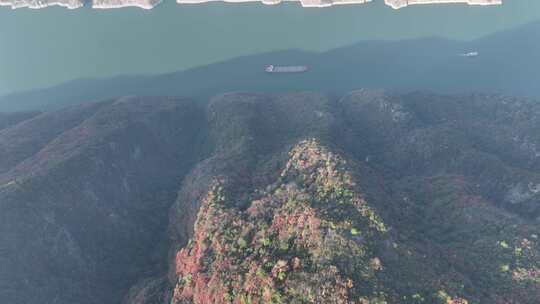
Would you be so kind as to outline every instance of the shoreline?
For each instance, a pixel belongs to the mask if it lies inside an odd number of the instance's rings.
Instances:
[[[152,9],[162,3],[162,0],[128,0],[124,1],[120,0],[94,0],[87,3],[83,0],[54,0],[50,1],[44,0],[0,0],[0,6],[6,6],[12,9],[28,8],[29,9],[42,9],[53,6],[57,6],[69,9],[77,9],[85,6],[89,6],[94,9],[114,9],[132,7],[148,10]],[[322,8],[340,5],[369,4],[378,0],[176,0],[176,4],[200,4],[212,2],[239,3],[261,3],[265,5],[277,5],[283,2],[299,2],[302,7],[309,8]],[[502,5],[503,0],[384,0],[385,4],[394,9],[399,9],[414,5],[456,4],[461,4],[473,6],[481,6]]]

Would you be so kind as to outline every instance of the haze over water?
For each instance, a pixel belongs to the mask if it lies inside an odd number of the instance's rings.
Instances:
[[[270,6],[259,4],[229,4],[217,3],[197,5],[178,5],[170,1],[148,11],[134,8],[107,10],[94,10],[87,8],[72,11],[59,8],[36,10],[23,9],[14,11],[0,7],[0,95],[17,91],[49,86],[82,77],[106,77],[121,74],[142,74],[170,72],[207,64],[238,56],[283,49],[296,48],[315,51],[322,51],[351,44],[363,40],[393,40],[432,36],[468,40],[540,19],[540,1],[520,0],[507,0],[503,6],[485,7],[471,7],[460,5],[415,6],[395,11],[378,2],[365,5],[350,5],[321,9],[306,9],[295,3]]]

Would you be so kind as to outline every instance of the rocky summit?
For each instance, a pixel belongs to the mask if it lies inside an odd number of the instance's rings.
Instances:
[[[205,103],[177,98],[126,97],[71,107],[54,112],[14,114],[0,116],[0,303],[84,303],[174,304],[187,303],[462,303],[540,303],[540,136],[540,105],[534,101],[495,95],[443,95],[421,92],[402,94],[362,89],[338,98],[312,92],[271,95],[238,92],[220,95]]]

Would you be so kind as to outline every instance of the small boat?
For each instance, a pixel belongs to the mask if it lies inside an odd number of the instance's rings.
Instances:
[[[309,67],[304,65],[294,66],[279,66],[269,65],[265,67],[265,72],[268,73],[300,73],[308,71]]]
[[[460,56],[465,57],[477,57],[479,54],[479,52],[475,51],[471,52],[465,53],[464,54],[460,54]]]

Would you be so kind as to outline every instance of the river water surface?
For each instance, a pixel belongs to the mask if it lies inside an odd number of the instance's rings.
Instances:
[[[501,30],[540,19],[540,0],[507,0],[503,6],[491,7],[470,7],[463,5],[436,5],[411,7],[395,11],[378,2],[365,5],[351,5],[320,9],[305,9],[294,3],[271,6],[259,4],[228,4],[218,3],[195,5],[178,5],[169,1],[149,11],[134,8],[107,10],[49,8],[42,10],[12,10],[0,7],[0,94],[48,86],[82,77],[104,77],[121,74],[144,74],[174,71],[211,63],[233,57],[281,49],[295,48],[318,51],[326,50],[354,43],[363,40],[392,40],[431,36],[438,36],[454,39],[471,39]]]

